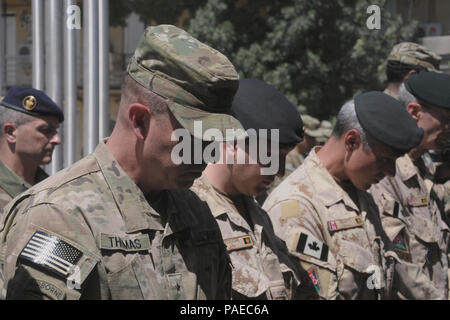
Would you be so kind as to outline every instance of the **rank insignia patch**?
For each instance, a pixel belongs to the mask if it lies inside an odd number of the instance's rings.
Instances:
[[[321,241],[312,236],[301,233],[299,239],[296,250],[297,252],[308,255],[323,261],[328,261],[328,246]]]
[[[70,276],[76,264],[82,256],[82,252],[76,248],[55,236],[40,231],[36,231],[21,252],[19,256],[21,258],[42,266],[46,269],[56,273],[65,278]]]

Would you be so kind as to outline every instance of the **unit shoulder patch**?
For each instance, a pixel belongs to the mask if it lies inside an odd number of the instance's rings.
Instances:
[[[302,215],[302,212],[300,208],[299,202],[296,200],[288,200],[290,201],[285,201],[280,204],[281,212],[281,218],[284,219],[288,219],[293,217],[297,217]]]
[[[410,252],[407,239],[405,235],[404,236],[404,231],[403,228],[393,240],[394,247],[395,251],[399,256],[402,259],[408,262],[412,261]]]

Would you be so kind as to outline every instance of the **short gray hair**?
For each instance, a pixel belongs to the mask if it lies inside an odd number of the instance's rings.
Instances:
[[[399,88],[398,95],[398,100],[406,107],[408,104],[413,103],[419,103],[417,99],[413,94],[408,91],[405,85],[405,83],[402,83]]]
[[[354,129],[358,130],[360,134],[361,140],[364,146],[370,149],[370,147],[367,135],[365,131],[362,127],[358,119],[356,114],[354,100],[350,100],[343,105],[340,110],[337,116],[337,120],[333,130],[332,135],[338,138],[340,137],[348,131]]]
[[[3,128],[4,124],[9,123],[11,123],[18,127],[24,124],[25,124],[33,119],[33,116],[28,115],[24,113],[8,108],[2,105],[0,105],[0,137],[4,136],[3,135]]]

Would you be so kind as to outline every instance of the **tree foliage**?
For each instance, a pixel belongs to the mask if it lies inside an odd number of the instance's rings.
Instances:
[[[394,17],[384,8],[386,0],[260,0],[256,1],[208,0],[205,5],[198,9],[190,21],[188,31],[200,40],[223,52],[234,64],[242,77],[262,79],[278,88],[282,92],[303,112],[325,119],[337,113],[341,105],[358,91],[377,90],[383,89],[385,59],[396,42],[413,40],[417,23],[404,23],[400,16]],[[369,30],[365,24],[370,15],[366,12],[368,5],[378,4],[381,9],[381,30]]]
[[[124,26],[126,23],[126,18],[133,12],[139,15],[140,19],[147,25],[156,24],[170,24],[177,25],[180,17],[185,10],[192,13],[206,2],[206,0],[125,0],[110,0],[110,23],[114,26]]]

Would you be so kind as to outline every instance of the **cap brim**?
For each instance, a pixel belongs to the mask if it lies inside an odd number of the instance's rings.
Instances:
[[[193,135],[194,137],[204,141],[230,141],[243,139],[248,136],[245,130],[237,119],[230,115],[218,113],[213,113],[179,104],[174,102],[168,102],[168,106],[170,110],[179,123]],[[213,135],[211,130],[209,135],[205,136],[204,133],[210,129],[215,129],[219,131],[221,135]],[[201,125],[197,124],[197,126],[193,123],[199,121]]]

